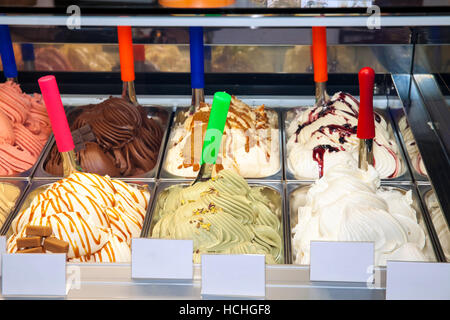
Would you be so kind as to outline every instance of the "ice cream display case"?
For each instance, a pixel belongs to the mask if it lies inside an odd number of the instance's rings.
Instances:
[[[81,268],[80,286],[67,292],[65,299],[202,299],[201,254],[265,254],[265,299],[386,299],[386,260],[448,262],[450,237],[450,166],[449,160],[450,141],[449,78],[450,68],[450,7],[446,1],[258,1],[254,0],[202,1],[202,8],[185,1],[83,1],[74,6],[65,1],[42,2],[38,0],[0,4],[2,35],[2,74],[0,94],[0,235],[5,237],[7,253],[54,252],[44,245],[26,246],[31,228],[51,228],[51,235],[42,233],[40,240],[56,236],[67,254],[67,265]],[[374,241],[375,253],[374,273],[370,283],[310,281],[310,241]],[[131,279],[131,238],[193,240],[193,276],[191,280]],[[41,97],[38,78],[54,74],[75,145],[73,159],[81,172],[65,172],[65,152],[60,150]],[[192,185],[203,166],[202,146],[213,105],[213,94],[222,90],[232,95],[212,178]],[[368,105],[359,72],[367,66],[374,72],[373,82],[368,87],[373,95],[373,137],[360,138],[360,115]],[[131,27],[132,48],[125,60],[119,27]],[[360,161],[363,140],[370,140],[373,155],[365,170]],[[201,42],[193,42],[194,34],[200,34]],[[325,37],[317,41],[318,29]]]

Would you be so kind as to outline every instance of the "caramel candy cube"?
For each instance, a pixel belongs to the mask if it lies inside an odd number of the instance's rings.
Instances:
[[[26,248],[37,247],[41,246],[41,239],[43,239],[39,236],[34,236],[30,237],[18,238],[16,241],[18,249],[19,248]]]
[[[55,237],[49,237],[44,239],[44,246],[45,250],[50,251],[54,253],[68,253],[69,249],[69,243],[65,241],[60,240]]]
[[[26,235],[29,236],[40,236],[47,237],[51,235],[52,233],[52,228],[49,226],[37,226],[31,225],[26,227]]]
[[[43,247],[39,246],[39,247],[30,248],[21,250],[18,250],[17,253],[44,253]]]

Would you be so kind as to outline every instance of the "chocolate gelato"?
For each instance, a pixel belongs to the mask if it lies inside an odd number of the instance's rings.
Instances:
[[[121,176],[136,176],[152,170],[156,164],[163,134],[161,126],[154,119],[148,118],[145,109],[141,106],[135,106],[121,98],[112,97],[98,104],[94,104],[78,107],[82,110],[71,125],[72,132],[88,124],[92,129],[97,141],[86,143],[85,148],[76,153],[82,169],[87,172],[114,177]],[[51,151],[50,155],[45,164],[45,170],[51,174],[61,176],[63,172],[61,157],[55,145]]]

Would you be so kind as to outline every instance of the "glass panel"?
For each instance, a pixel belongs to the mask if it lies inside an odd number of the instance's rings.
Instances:
[[[307,45],[205,45],[205,73],[312,73],[311,46]],[[118,44],[110,44],[76,43],[39,43],[32,45],[35,59],[33,63],[23,59],[28,55],[24,50],[24,43],[14,43],[14,49],[18,71],[56,71],[79,72],[120,72]],[[328,65],[329,73],[357,73],[362,67],[371,66],[378,73],[398,72],[403,73],[409,71],[412,46],[408,45],[329,45],[328,50]],[[145,53],[145,63],[135,60],[135,66],[136,72],[190,72],[190,65],[189,46],[185,44],[176,45],[172,44],[137,44],[134,46],[143,46]],[[392,56],[399,57],[393,62]]]

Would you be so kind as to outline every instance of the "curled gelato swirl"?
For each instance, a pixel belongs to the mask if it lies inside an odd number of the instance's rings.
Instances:
[[[358,150],[359,140],[356,135],[359,107],[359,102],[349,94],[338,92],[331,99],[327,107],[317,106],[313,108],[297,110],[293,119],[286,128],[287,140],[287,166],[297,179],[315,179],[321,177],[328,169],[339,163],[348,162],[357,168],[358,160]],[[375,168],[380,174],[381,178],[395,178],[402,174],[405,168],[400,159],[398,147],[394,138],[389,134],[387,122],[379,115],[375,113],[375,136],[373,146]]]
[[[112,179],[94,174],[79,172],[52,184],[34,198],[28,207],[18,213],[11,225],[13,235],[7,240],[8,252],[12,253],[17,251],[16,239],[25,236],[26,226],[35,225],[51,226],[56,237],[69,243],[68,261],[97,262],[129,262],[131,258],[130,244],[132,238],[140,235],[145,215],[148,207],[150,195],[146,187],[132,186],[122,181]]]
[[[194,262],[199,263],[201,253],[257,253],[266,255],[266,263],[272,264],[282,262],[283,255],[282,251],[281,224],[278,217],[280,208],[276,207],[263,193],[264,187],[250,187],[244,179],[232,171],[224,170],[219,173],[217,178],[186,187],[178,185],[170,187],[161,193],[156,206],[154,219],[157,221],[151,233],[151,237],[155,238],[178,239],[192,239],[194,243]]]
[[[157,121],[147,117],[145,109],[141,106],[135,106],[121,98],[112,97],[98,104],[94,104],[78,107],[82,111],[75,119],[71,126],[71,130],[76,130],[86,125],[90,126],[96,138],[96,142],[86,144],[86,148],[76,154],[83,169],[87,172],[91,172],[103,175],[116,176],[135,176],[152,170],[156,164],[163,135],[163,130]],[[55,145],[51,151],[50,155],[45,164],[45,170],[55,175],[62,175],[62,158]]]
[[[397,189],[385,187],[380,189],[380,182],[378,172],[370,165],[368,171],[355,169],[347,165],[336,165],[328,170],[323,177],[315,182],[304,195],[305,190],[301,189],[291,195],[292,210],[298,210],[298,224],[292,229],[295,264],[309,264],[310,258],[310,241],[363,241],[374,242],[376,265],[385,265],[387,260],[398,260],[427,261],[433,259],[429,250],[429,240],[418,220],[416,211],[412,206],[412,195],[411,190],[405,193]],[[303,203],[297,201],[304,196]]]
[[[20,189],[16,186],[12,184],[8,183],[0,183],[0,227],[2,226],[13,209],[20,194]]]
[[[51,132],[51,128],[44,103],[40,95],[34,94],[33,96],[23,93],[18,83],[10,81],[0,84],[0,175],[5,176],[9,176],[24,172],[32,167],[36,162]]]
[[[233,170],[245,177],[250,178],[265,177],[270,176],[278,172],[280,168],[280,154],[278,120],[278,114],[273,110],[268,110],[262,105],[253,109],[232,95],[231,104],[229,110],[216,166],[217,171],[224,169]],[[182,123],[175,123],[169,142],[167,157],[164,168],[173,175],[185,177],[195,177],[200,169],[200,159],[202,147],[212,105],[202,103],[195,111],[194,115],[189,115],[189,110],[182,114],[187,119]]]
[[[425,197],[425,201],[433,223],[435,229],[446,258],[447,262],[450,262],[450,229],[442,210],[441,209],[438,200],[434,191],[430,190]]]

